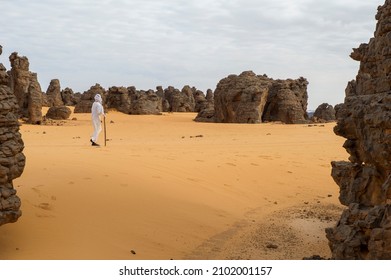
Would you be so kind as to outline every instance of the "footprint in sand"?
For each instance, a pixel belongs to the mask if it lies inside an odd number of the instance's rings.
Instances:
[[[45,203],[41,203],[38,205],[36,205],[34,206],[44,210],[52,210],[52,206],[48,203],[44,202]]]
[[[251,165],[255,166],[259,166],[259,165],[255,163],[251,163]]]
[[[236,166],[236,164],[230,163],[225,163],[228,165],[232,166]]]

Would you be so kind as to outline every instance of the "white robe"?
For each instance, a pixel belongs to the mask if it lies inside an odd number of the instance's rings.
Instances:
[[[93,134],[91,138],[91,140],[96,143],[99,136],[99,135],[102,130],[100,116],[103,115],[104,115],[104,109],[102,105],[99,101],[95,101],[92,106],[91,110],[92,116],[92,122],[94,130]]]

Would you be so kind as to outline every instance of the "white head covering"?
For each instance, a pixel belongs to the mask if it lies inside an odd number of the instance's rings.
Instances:
[[[100,94],[96,94],[94,98],[96,102],[102,103],[102,98]]]

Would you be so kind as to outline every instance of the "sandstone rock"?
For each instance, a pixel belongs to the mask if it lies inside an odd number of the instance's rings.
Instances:
[[[57,79],[52,79],[50,83],[46,92],[47,104],[48,107],[57,106],[63,106],[64,104],[62,100],[61,94],[61,90],[60,81]]]
[[[198,122],[215,122],[215,121],[214,115],[215,116],[214,99],[213,92],[210,88],[209,90],[208,88],[206,97],[205,99],[206,101],[207,102],[202,105],[204,107],[202,107],[194,120]]]
[[[7,223],[16,222],[21,215],[21,211],[20,209],[21,203],[20,199],[16,196],[16,191],[13,186],[13,180],[22,174],[25,164],[25,157],[22,152],[24,148],[24,145],[19,131],[18,114],[19,114],[18,101],[8,85],[8,79],[1,78],[9,76],[5,72],[5,67],[0,63],[0,226]]]
[[[162,101],[160,97],[152,90],[147,90],[149,91],[142,91],[132,92],[131,95],[131,107],[130,114],[141,115],[148,115],[152,114],[156,115],[161,114]]]
[[[80,100],[75,107],[74,112],[75,113],[91,113],[91,108],[94,101],[94,96],[99,93],[102,97],[104,106],[106,98],[106,93],[105,89],[98,84],[93,85],[95,86],[91,86],[89,90],[84,92],[81,96]]]
[[[376,17],[378,21],[374,38],[370,39],[369,44],[361,44],[359,48],[353,50],[351,57],[356,60],[360,61],[360,67],[355,81],[349,82],[345,92],[346,96],[345,101],[342,105],[338,105],[337,114],[337,125],[334,130],[336,134],[347,139],[344,146],[350,155],[349,162],[332,162],[332,176],[340,188],[340,202],[349,207],[343,213],[339,222],[334,228],[330,228],[326,231],[332,253],[334,259],[391,259],[391,148],[391,89],[390,76],[391,62],[390,58],[391,52],[391,26],[390,22],[391,14],[391,0],[386,0],[384,5],[379,7]]]
[[[124,87],[118,87],[114,86],[109,88],[107,95],[106,101],[106,105],[108,109],[112,109],[113,108],[121,112],[128,114],[130,114],[131,110],[131,98],[128,89]]]
[[[271,85],[263,117],[263,121],[280,121],[287,124],[304,123],[308,122],[307,108],[308,98],[307,89],[308,81],[302,77],[295,80],[291,79],[283,80],[274,80]]]
[[[68,87],[62,90],[61,91],[61,97],[62,101],[65,106],[74,106],[80,101],[81,97],[79,93],[74,93],[72,89]]]
[[[180,91],[171,86],[168,87],[168,88],[164,90],[164,95],[170,106],[168,111],[173,112],[194,112],[195,106],[195,102],[192,90],[189,86],[184,86],[182,90],[183,91]]]
[[[12,67],[9,73],[9,82],[11,90],[17,98],[19,109],[19,117],[23,117],[28,118],[29,122],[35,124],[40,124],[42,120],[42,95],[41,88],[38,82],[37,78],[37,74],[33,73],[29,71],[29,62],[26,56],[20,57],[16,51],[10,55],[9,59]]]
[[[319,105],[315,111],[312,119],[316,122],[328,122],[335,121],[336,117],[336,114],[333,106],[328,104],[329,103],[324,103],[320,105]]]
[[[215,121],[217,122],[230,123],[258,123],[262,122],[262,115],[268,97],[271,80],[262,76],[258,76],[251,71],[245,71],[238,76],[236,75],[231,75],[221,80],[217,85],[214,95]]]
[[[46,118],[50,119],[59,120],[65,120],[69,118],[72,112],[71,111],[68,107],[64,106],[53,106],[49,108],[46,115]]]

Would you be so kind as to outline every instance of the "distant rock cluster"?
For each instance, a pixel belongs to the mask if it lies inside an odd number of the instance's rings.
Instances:
[[[356,79],[347,84],[345,102],[337,108],[337,125],[334,130],[336,134],[347,139],[345,142],[344,147],[350,155],[349,161],[342,161],[332,162],[332,176],[340,188],[340,202],[347,207],[336,226],[327,230],[327,236],[334,259],[391,259],[391,84],[390,79],[391,59],[391,0],[386,0],[384,5],[379,7],[376,17],[378,21],[374,38],[371,38],[368,44],[362,44],[352,52],[351,57],[355,60],[360,61],[360,67]]]
[[[212,105],[208,104],[198,115],[195,120],[204,122],[243,123],[254,123],[278,121],[289,124],[308,122],[307,107],[308,96],[307,91],[308,82],[305,78],[281,80],[276,80],[269,78],[265,75],[257,75],[251,71],[246,71],[238,75],[230,75],[219,82],[215,90],[213,103],[214,113],[212,111]],[[213,101],[207,100],[210,104]]]
[[[22,152],[24,148],[24,146],[19,129],[18,117],[19,111],[18,103],[14,93],[9,86],[9,77],[4,66],[0,62],[0,226],[7,223],[15,222],[21,215],[20,207],[21,205],[20,199],[16,195],[16,191],[13,186],[13,180],[21,175],[24,169],[25,163],[25,157]],[[27,88],[16,88],[21,91]],[[2,52],[2,48],[0,45],[0,56]],[[13,78],[22,78],[14,73],[17,76]],[[26,67],[26,65],[21,66]]]

